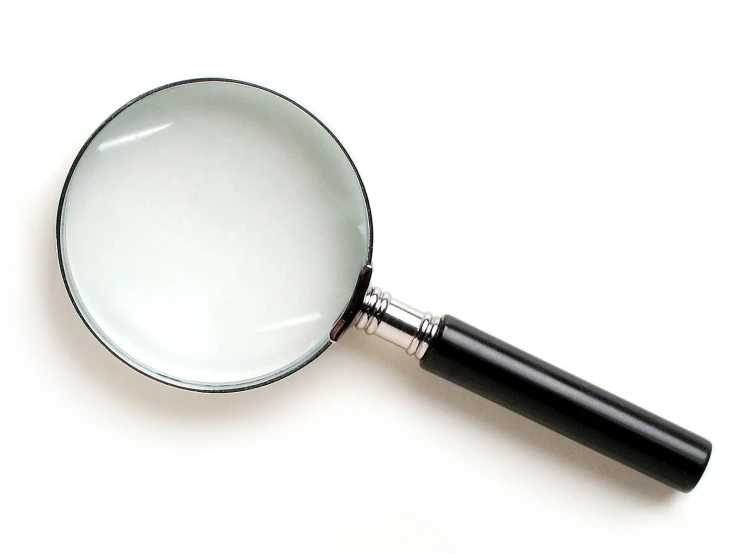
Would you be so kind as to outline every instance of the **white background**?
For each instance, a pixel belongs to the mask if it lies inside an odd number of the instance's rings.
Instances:
[[[733,2],[449,2],[131,2],[11,2],[0,12],[0,264],[0,344],[2,379],[0,410],[0,549],[4,552],[515,552],[562,547],[572,552],[729,551],[739,519],[737,434],[739,305],[737,190],[739,186],[739,15]],[[57,268],[54,239],[55,208],[66,172],[83,141],[105,117],[134,96],[169,81],[200,76],[232,77],[258,83],[289,95],[320,117],[347,146],[367,186],[375,222],[375,283],[421,309],[453,314],[713,440],[715,454],[700,486],[688,496],[676,492],[418,369],[400,350],[354,331],[299,373],[266,388],[241,394],[209,396],[179,391],[146,379],[114,360],[84,328],[67,299]]]

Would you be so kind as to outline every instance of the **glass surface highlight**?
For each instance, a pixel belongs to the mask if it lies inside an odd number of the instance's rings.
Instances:
[[[177,84],[146,95],[123,109],[90,140],[70,174],[60,210],[59,243],[62,266],[72,298],[86,323],[108,348],[130,365],[164,382],[198,390],[229,390],[258,385],[278,378],[307,362],[329,344],[329,333],[350,302],[361,269],[368,263],[371,242],[369,214],[359,177],[341,146],[315,118],[287,99],[259,87],[228,81],[200,81]]]

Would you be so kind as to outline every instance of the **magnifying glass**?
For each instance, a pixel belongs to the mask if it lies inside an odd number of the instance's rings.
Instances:
[[[371,284],[373,227],[368,199],[357,169],[338,139],[312,114],[287,97],[257,85],[226,79],[196,79],[169,84],[145,93],[116,111],[87,140],[71,167],[62,191],[57,218],[57,243],[60,268],[69,296],[86,326],[113,355],[140,373],[169,385],[200,392],[232,392],[262,386],[289,375],[315,359],[352,325],[393,343],[420,360],[421,367],[477,393],[681,491],[691,491],[705,470],[712,448],[709,441],[449,316],[438,317],[412,308]]]

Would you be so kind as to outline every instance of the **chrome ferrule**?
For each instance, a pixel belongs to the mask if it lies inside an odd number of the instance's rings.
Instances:
[[[354,319],[354,324],[357,329],[363,330],[370,335],[375,335],[404,349],[406,353],[421,360],[426,352],[431,342],[439,332],[441,319],[427,312],[422,312],[408,305],[393,298],[389,292],[384,292],[377,287],[370,287],[364,297],[362,306]]]

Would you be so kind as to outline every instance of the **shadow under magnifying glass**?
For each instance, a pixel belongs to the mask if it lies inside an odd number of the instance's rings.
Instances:
[[[54,230],[48,223],[55,220],[57,205],[54,198],[45,212],[43,226],[50,226],[49,233],[43,235],[44,243],[38,250],[44,257],[43,295],[48,317],[57,333],[57,341],[65,351],[76,372],[72,378],[83,379],[113,402],[123,402],[150,413],[155,417],[177,420],[227,419],[252,417],[256,419],[277,405],[286,404],[291,395],[306,393],[306,387],[319,386],[326,372],[304,370],[270,385],[240,394],[203,394],[178,389],[160,384],[128,368],[105,349],[85,327],[68,298],[58,267]],[[351,356],[321,356],[310,364],[319,365],[325,360],[335,364],[359,355],[374,361],[372,367],[400,375],[411,389],[426,398],[464,416],[470,423],[485,428],[493,441],[509,441],[539,457],[547,458],[568,471],[576,471],[594,487],[604,487],[657,505],[675,501],[680,496],[670,488],[497,405],[422,370],[414,359],[406,356],[394,346],[377,339],[370,339],[356,330],[349,330],[333,349],[351,349]]]

